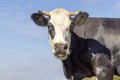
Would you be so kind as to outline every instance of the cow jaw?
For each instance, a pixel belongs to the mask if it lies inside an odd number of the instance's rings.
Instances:
[[[61,52],[56,52],[54,48],[54,43],[51,43],[54,41],[49,40],[50,44],[51,47],[54,55],[57,59],[64,60],[68,58],[66,57],[68,57],[70,53],[69,48],[64,52],[63,53]]]

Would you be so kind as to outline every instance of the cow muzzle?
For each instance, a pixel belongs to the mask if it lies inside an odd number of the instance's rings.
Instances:
[[[55,57],[59,59],[65,59],[67,57],[67,53],[66,53],[68,48],[67,44],[56,44],[54,45],[55,53]]]

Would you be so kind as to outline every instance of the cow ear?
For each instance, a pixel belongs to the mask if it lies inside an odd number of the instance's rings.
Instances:
[[[47,26],[48,21],[46,17],[41,13],[33,13],[31,16],[31,18],[37,25],[42,26]]]
[[[79,12],[74,18],[72,23],[74,23],[74,25],[81,25],[85,22],[89,15],[88,13],[84,12]]]

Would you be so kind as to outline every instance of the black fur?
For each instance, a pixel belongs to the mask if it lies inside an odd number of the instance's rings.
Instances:
[[[52,40],[55,36],[55,30],[53,24],[49,22],[47,26],[48,26],[48,31],[50,35],[50,36]]]
[[[31,16],[31,18],[37,25],[42,26],[47,26],[48,22],[48,21],[44,16],[42,13],[33,13]]]
[[[86,77],[96,76],[98,79],[99,80],[113,80],[113,74],[120,75],[120,19],[112,18],[88,18],[89,14],[85,12],[81,12],[77,14],[73,20],[70,26],[71,38],[71,42],[70,49],[71,53],[66,60],[63,61],[62,60],[64,73],[67,79],[70,79],[72,75],[73,76],[73,80],[80,80]],[[37,25],[42,26],[48,26],[49,35],[50,34],[54,34],[50,36],[53,40],[55,34],[54,31],[53,26],[52,28],[50,23],[50,26],[47,19],[42,13],[33,13],[31,17],[32,19]]]
[[[88,14],[81,14],[79,13],[73,20],[73,21],[71,25],[71,46],[70,48],[71,52],[70,59],[67,63],[70,61],[71,61],[71,65],[64,65],[63,63],[63,66],[71,66],[72,68],[71,73],[70,70],[68,74],[74,77],[74,79],[72,80],[80,80],[84,78],[85,77],[95,76],[99,79],[97,80],[113,80],[113,74],[120,75],[120,38],[120,19],[110,18],[87,18],[88,16]],[[67,67],[66,70],[67,71],[68,71]],[[83,19],[81,20],[82,17]],[[81,16],[83,15],[83,17]],[[100,72],[99,70],[100,68]],[[65,73],[67,74],[67,72]]]
[[[74,24],[78,24],[75,26],[83,24],[86,20],[88,18],[89,14],[85,12],[79,12],[78,15],[74,16],[76,17],[74,18],[72,23]]]

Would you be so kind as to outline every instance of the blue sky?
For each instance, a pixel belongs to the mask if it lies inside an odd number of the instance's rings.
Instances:
[[[92,17],[107,17],[120,18],[120,0],[0,0],[0,49],[0,80],[50,80],[65,80],[65,78],[62,71],[62,67],[61,62],[54,57],[51,51],[51,49],[48,42],[48,37],[47,28],[38,27],[38,26],[34,24],[32,20],[30,18],[31,14],[38,11],[39,10],[50,11],[56,8],[64,8],[68,10],[69,11],[79,11],[77,10],[88,12],[91,18]]]

